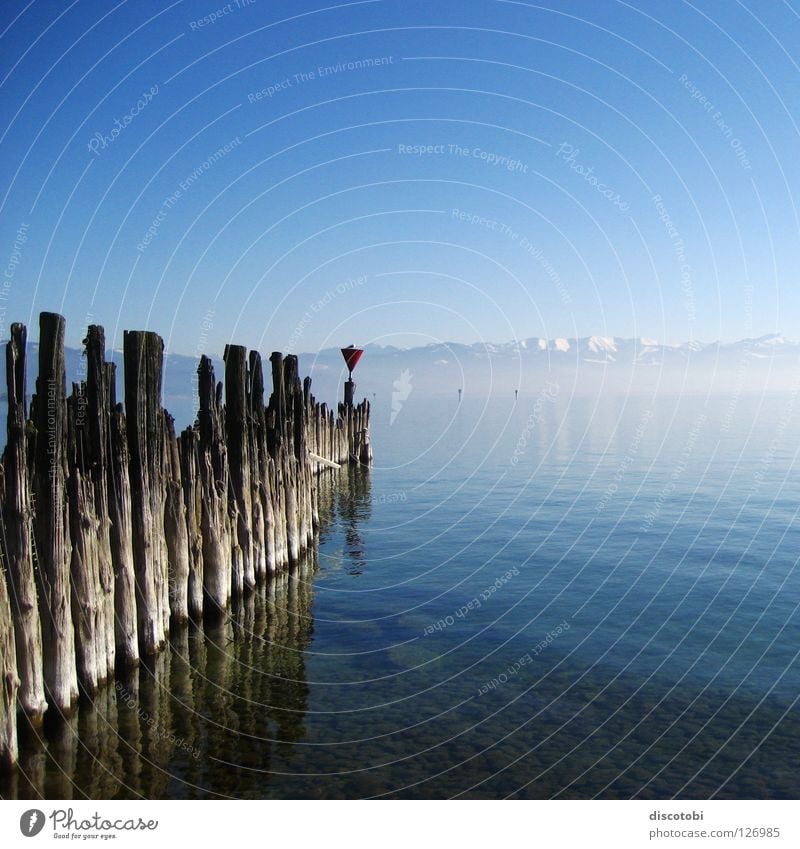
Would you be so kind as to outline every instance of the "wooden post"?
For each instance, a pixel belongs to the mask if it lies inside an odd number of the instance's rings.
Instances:
[[[13,614],[16,650],[16,664],[20,681],[17,697],[20,708],[34,725],[39,724],[47,707],[44,687],[41,627],[35,582],[31,495],[28,471],[25,398],[26,386],[26,328],[21,324],[11,324],[11,337],[6,347],[6,376],[8,403],[7,442],[3,459],[5,486],[2,520],[11,609]]]
[[[109,532],[110,528],[106,474],[110,399],[105,360],[105,339],[102,327],[91,325],[84,341],[87,366],[87,382],[73,385],[73,392],[68,403],[68,496],[70,517],[72,610],[76,639],[76,659],[79,678],[86,693],[93,694],[112,675],[115,667],[114,580]]]
[[[164,527],[168,556],[169,580],[169,606],[171,619],[177,623],[185,623],[189,617],[189,605],[188,600],[190,565],[190,555],[181,467],[180,447],[175,436],[174,418],[164,410],[165,430],[165,445],[164,449],[166,464],[165,473],[166,501]]]
[[[286,411],[285,416],[286,446],[284,471],[286,482],[286,518],[289,564],[295,564],[299,561],[301,549],[300,539],[299,502],[299,471],[296,450],[301,437],[302,420],[298,421],[296,414],[299,385],[297,356],[289,355],[284,359],[283,368]]]
[[[309,544],[311,532],[311,512],[310,495],[312,483],[309,474],[309,463],[307,439],[307,402],[310,386],[310,381],[307,385],[299,379],[299,368],[296,373],[294,393],[294,409],[293,413],[295,429],[294,450],[296,461],[298,498],[297,497],[298,527],[298,534],[301,551],[305,551]]]
[[[273,352],[270,357],[272,367],[273,389],[272,395],[270,399],[270,408],[274,411],[275,419],[275,429],[280,439],[284,439],[286,427],[286,402],[284,382],[284,366],[283,357],[280,352]]]
[[[221,406],[221,388],[216,386],[213,365],[208,357],[202,356],[198,369],[199,411],[199,464],[202,508],[201,523],[205,610],[213,615],[223,612],[230,602],[232,582],[231,550],[227,506],[228,478],[228,466]]]
[[[278,551],[279,537],[276,527],[275,510],[277,499],[275,492],[274,481],[275,477],[273,460],[267,456],[265,466],[265,473],[261,485],[264,508],[264,529],[266,568],[269,575],[275,574],[279,563]]]
[[[99,564],[96,544],[100,527],[95,514],[93,487],[78,465],[73,465],[68,481],[68,492],[71,540],[71,604],[75,634],[75,646],[78,677],[85,692],[93,696],[106,678],[104,666],[101,662],[106,652],[104,626],[100,604]],[[74,393],[70,405],[71,419],[75,417]],[[74,432],[69,436],[72,449]]]
[[[266,507],[266,489],[264,485],[267,458],[266,449],[266,430],[264,400],[263,369],[260,354],[252,350],[249,354],[249,371],[247,408],[251,423],[249,447],[250,465],[250,481],[252,513],[253,562],[256,582],[262,582],[267,576]]]
[[[275,524],[276,546],[276,564],[278,569],[287,565],[289,561],[287,510],[287,489],[289,485],[285,467],[285,453],[281,452],[277,457],[271,458],[272,479],[273,485],[274,508],[273,512]]]
[[[203,609],[203,539],[201,529],[203,508],[198,455],[199,433],[193,428],[187,428],[182,432],[180,440],[180,456],[187,534],[187,542],[189,554],[188,603],[189,617],[197,621],[201,620]]]
[[[169,602],[168,561],[164,529],[165,488],[163,478],[164,462],[163,415],[161,405],[163,342],[157,334],[146,331],[125,331],[124,336],[125,385],[125,406],[127,413],[129,455],[129,475],[131,490],[134,568],[136,576],[138,629],[141,651],[147,655],[160,651],[164,646],[169,627]]]
[[[289,530],[288,526],[289,496],[288,489],[290,485],[285,459],[287,437],[287,407],[284,368],[284,358],[280,352],[273,352],[270,357],[272,372],[273,390],[270,399],[267,421],[267,444],[270,457],[270,475],[272,502],[272,528],[274,539],[274,558],[275,568],[279,569],[289,562]],[[270,517],[266,516],[266,522],[269,526]]]
[[[370,439],[370,403],[365,399],[359,406],[360,411],[359,432],[360,436],[359,441],[359,450],[356,459],[360,464],[368,466],[372,463],[373,457]]]
[[[344,383],[344,403],[346,407],[352,407],[354,402],[355,384],[351,377]]]
[[[86,426],[89,467],[88,471],[93,489],[95,515],[99,524],[97,542],[98,574],[101,597],[100,605],[104,635],[105,655],[101,660],[102,670],[106,678],[113,674],[116,660],[115,619],[115,579],[110,537],[111,525],[109,505],[108,474],[110,447],[110,425],[112,389],[108,381],[114,378],[114,372],[105,361],[105,338],[103,326],[90,325],[84,342],[87,364],[86,395]]]
[[[17,697],[19,682],[15,641],[15,631],[9,599],[5,570],[0,568],[0,768],[9,769],[16,764],[18,756],[17,721]]]
[[[68,713],[77,699],[78,691],[74,637],[71,604],[70,559],[65,472],[66,420],[64,341],[65,322],[62,316],[52,313],[40,313],[39,369],[32,415],[36,436],[33,488],[35,500],[34,532],[38,564],[39,600],[42,631],[44,680],[49,703],[63,713]]]
[[[225,372],[225,415],[229,470],[231,513],[235,517],[232,523],[242,562],[242,574],[235,584],[241,583],[250,590],[255,587],[255,569],[253,561],[252,504],[250,453],[250,418],[247,400],[247,351],[243,346],[227,345],[224,352]]]
[[[133,554],[132,503],[129,475],[129,458],[126,419],[121,406],[114,403],[113,390],[115,385],[114,364],[108,364],[108,383],[112,391],[110,402],[112,408],[109,423],[110,452],[107,473],[107,489],[109,501],[110,537],[112,560],[114,570],[115,636],[118,663],[124,668],[132,668],[139,664],[138,624],[135,574]]]

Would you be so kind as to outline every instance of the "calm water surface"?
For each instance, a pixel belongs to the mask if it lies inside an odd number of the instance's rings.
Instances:
[[[2,787],[4,797],[414,797],[617,798],[794,797],[799,796],[800,582],[798,575],[798,412],[794,397],[573,399],[564,387],[548,387],[517,400],[427,399],[410,396],[390,426],[390,399],[375,400],[375,468],[323,481],[324,522],[318,550],[304,565],[247,600],[222,623],[174,633],[170,651],[80,707],[77,717],[26,739],[20,772]]]

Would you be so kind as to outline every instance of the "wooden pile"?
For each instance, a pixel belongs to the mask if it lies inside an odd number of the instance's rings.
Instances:
[[[271,354],[272,392],[266,405],[261,355],[237,345],[226,346],[224,384],[217,382],[211,360],[202,356],[198,368],[198,414],[196,424],[176,436],[173,418],[161,407],[164,346],[159,335],[145,330],[124,333],[124,407],[116,402],[115,365],[106,362],[104,328],[90,325],[85,339],[86,379],[66,392],[63,316],[44,312],[40,317],[38,377],[29,416],[26,409],[26,328],[14,323],[6,350],[8,408],[7,441],[0,468],[0,506],[2,515],[0,601],[0,765],[14,765],[17,755],[17,713],[36,726],[48,707],[69,715],[81,691],[92,697],[119,669],[128,669],[164,648],[172,626],[224,612],[232,601],[299,559],[314,541],[319,522],[317,475],[333,463],[370,463],[369,404],[339,405],[336,413],[312,397],[309,378],[301,383],[296,357]]]

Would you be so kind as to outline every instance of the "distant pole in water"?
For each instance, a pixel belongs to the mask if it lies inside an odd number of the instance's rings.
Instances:
[[[347,407],[352,407],[355,390],[355,384],[352,378],[352,373],[363,354],[363,349],[356,348],[352,344],[347,347],[340,349],[349,372],[348,380],[345,384],[344,393],[344,402]]]
[[[459,403],[461,402],[462,394],[462,390],[460,387],[458,390],[458,395]]]
[[[518,399],[518,391],[519,390],[515,389],[515,401],[519,400]]]

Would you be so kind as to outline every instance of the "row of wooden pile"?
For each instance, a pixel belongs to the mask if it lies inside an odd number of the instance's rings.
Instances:
[[[229,344],[224,355],[224,382],[217,383],[211,359],[201,356],[198,368],[198,414],[196,424],[176,436],[173,418],[162,407],[163,340],[151,331],[124,332],[124,406],[117,403],[115,364],[106,362],[104,328],[90,325],[85,341],[86,379],[66,394],[63,316],[41,313],[37,379],[29,416],[26,407],[26,327],[14,323],[6,350],[8,401],[7,443],[0,467],[2,512],[0,602],[0,764],[13,765],[17,756],[17,712],[38,725],[48,707],[69,714],[82,690],[90,696],[120,669],[164,648],[171,626],[225,611],[234,595],[245,593],[277,571],[296,562],[313,542],[319,519],[315,475],[331,463],[371,462],[368,401],[355,407],[340,405],[336,413],[313,399],[308,378],[301,384],[296,357],[271,354],[272,392],[266,404],[262,360],[257,352]]]

